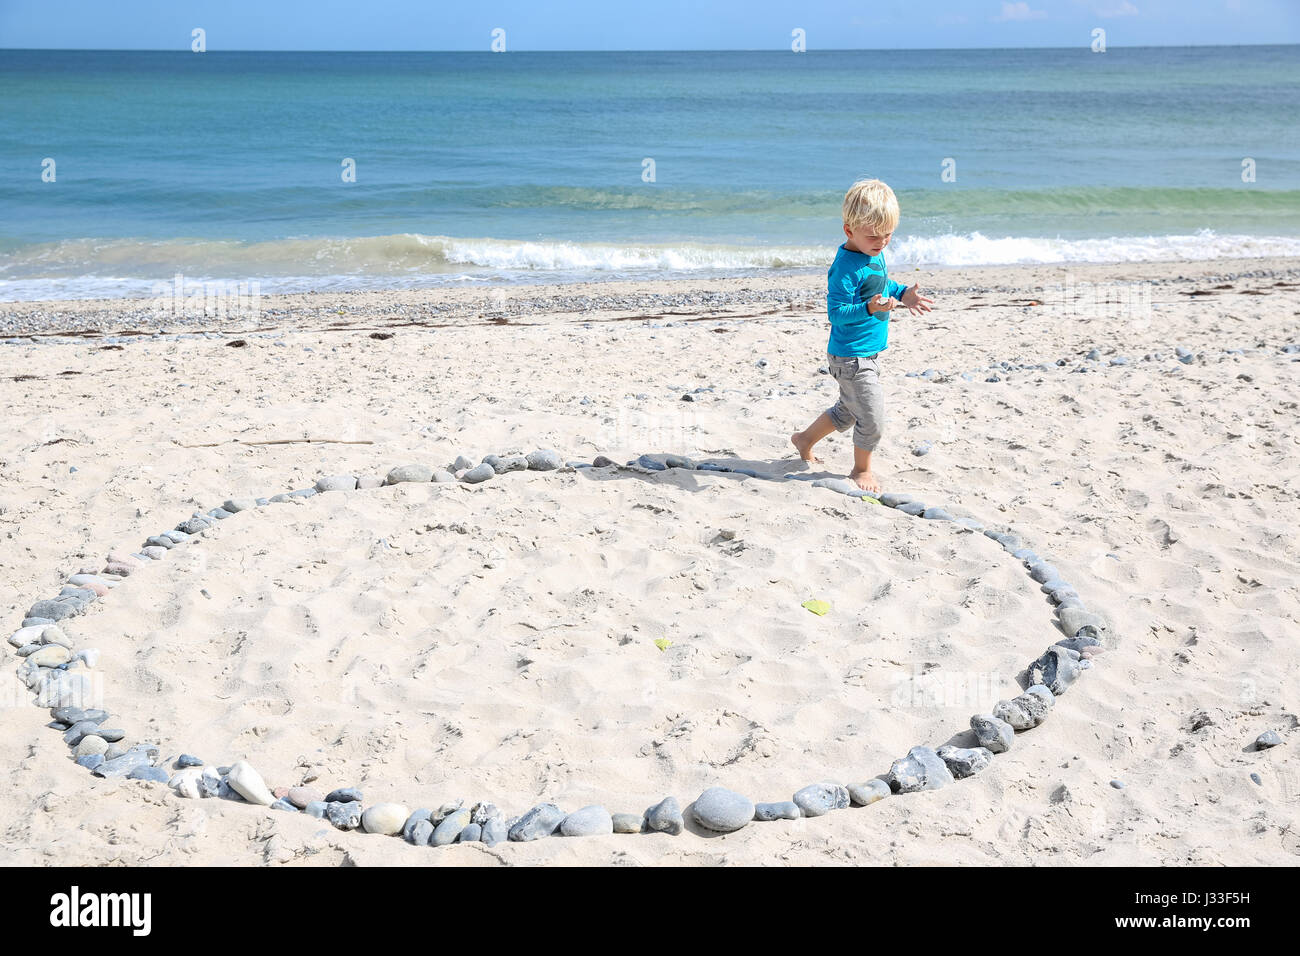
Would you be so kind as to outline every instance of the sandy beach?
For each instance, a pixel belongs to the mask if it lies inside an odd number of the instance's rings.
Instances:
[[[481,485],[414,483],[319,495],[236,515],[127,578],[65,627],[80,647],[97,647],[109,723],[172,759],[187,752],[221,766],[246,758],[273,787],[361,787],[366,801],[421,807],[489,800],[511,817],[542,801],[636,813],[672,794],[684,805],[714,784],[774,802],[815,781],[866,782],[915,745],[970,744],[968,718],[1021,691],[1016,676],[1057,638],[1050,603],[1017,562],[985,536],[794,481],[680,470],[651,474],[606,468],[503,474]],[[1296,542],[1300,436],[1300,295],[1300,259],[1243,259],[1207,263],[994,267],[898,273],[937,298],[932,315],[898,317],[881,364],[888,418],[876,470],[885,487],[1014,532],[1053,562],[1108,624],[1105,651],[1038,726],[973,779],[811,819],[752,824],[724,837],[699,831],[425,848],[227,800],[185,800],[158,783],[97,779],[81,767],[9,670],[0,726],[0,861],[8,865],[606,865],[1295,864],[1300,858],[1297,693],[1300,689],[1300,550]],[[801,468],[788,437],[830,404],[823,275],[757,278],[262,296],[254,318],[156,317],[138,300],[0,303],[0,395],[6,423],[0,448],[0,604],[13,632],[33,601],[57,594],[66,578],[232,497],[276,495],[336,474],[383,477],[392,467],[554,448],[570,461],[669,452],[780,475],[845,475],[852,459],[848,435],[819,446],[825,464]],[[1253,741],[1270,729],[1283,745],[1258,751]],[[810,598],[830,602],[824,617],[800,606]]]

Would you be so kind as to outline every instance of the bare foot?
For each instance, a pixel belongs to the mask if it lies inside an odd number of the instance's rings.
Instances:
[[[823,464],[823,460],[817,457],[812,454],[812,444],[807,441],[802,432],[797,432],[792,434],[790,440],[799,452],[800,456],[803,461],[812,463]]]
[[[856,483],[862,490],[877,493],[881,492],[881,486],[872,472],[868,470],[863,472],[854,471],[850,473],[848,477]]]

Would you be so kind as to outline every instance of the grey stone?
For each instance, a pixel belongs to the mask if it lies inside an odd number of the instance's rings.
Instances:
[[[663,456],[663,462],[670,468],[678,468],[688,470],[696,470],[696,465],[689,457],[672,454],[667,454]]]
[[[1041,657],[1029,665],[1028,671],[1030,680],[1035,684],[1040,684],[1049,688],[1054,695],[1062,695],[1078,677],[1080,672],[1077,659],[1078,652],[1065,647],[1054,645],[1047,649]]]
[[[428,483],[432,480],[434,472],[432,467],[422,464],[408,464],[394,467],[387,474],[384,480],[385,485],[393,485],[401,483],[414,482]]]
[[[471,811],[465,807],[454,811],[437,823],[431,841],[431,846],[444,846],[453,843],[459,835],[471,822]]]
[[[167,550],[175,548],[178,544],[171,539],[160,535],[156,535],[149,537],[146,541],[146,546],[153,548],[161,548]]]
[[[412,826],[410,834],[406,839],[413,844],[419,846],[429,846],[434,833],[434,828],[431,822],[427,819],[423,819],[418,821]]]
[[[442,804],[432,813],[430,819],[436,828],[444,819],[463,808],[464,800],[457,800]]]
[[[408,842],[416,843],[418,845],[423,845],[428,841],[416,841],[412,837],[416,825],[421,822],[429,822],[431,815],[431,811],[425,808],[421,808],[412,812],[407,819],[402,829],[402,837]],[[432,824],[430,824],[430,834],[432,831]]]
[[[970,725],[976,736],[980,746],[994,754],[1007,752],[1011,747],[1014,740],[1014,728],[1005,720],[995,716],[987,715],[975,715],[970,718]]]
[[[327,802],[325,813],[326,818],[336,827],[343,830],[353,830],[360,826],[362,812],[362,805],[359,801],[337,802]]]
[[[543,471],[556,470],[562,466],[563,460],[557,451],[550,449],[542,449],[531,452],[526,457],[528,470]]]
[[[52,600],[42,600],[33,604],[27,613],[26,618],[42,618],[57,622],[81,613],[83,606],[67,602]]]
[[[326,801],[311,801],[303,808],[303,812],[309,816],[318,819],[324,818],[329,805]]]
[[[1032,579],[1037,582],[1042,583],[1059,577],[1059,571],[1052,565],[1041,560],[1028,566],[1029,573]]]
[[[481,841],[488,846],[493,846],[508,839],[508,827],[504,817],[498,815],[490,818],[482,824]]]
[[[316,492],[321,493],[336,491],[346,491],[357,490],[357,477],[353,475],[333,475],[320,477],[313,486]]]
[[[676,798],[672,796],[668,796],[663,800],[647,809],[644,815],[647,830],[654,832],[663,832],[675,835],[680,834],[684,827],[684,820],[681,808]]]
[[[838,784],[827,782],[822,782],[803,787],[793,795],[793,801],[806,817],[816,817],[837,809],[843,809],[849,807],[850,799],[847,788]]]
[[[860,496],[866,493],[855,483],[845,478],[824,478],[811,481],[811,487],[828,489],[844,495]]]
[[[508,839],[513,842],[525,842],[551,836],[560,825],[567,815],[553,803],[543,803],[535,806],[525,813],[508,831]]]
[[[954,520],[952,515],[947,511],[941,507],[934,506],[927,508],[923,511],[921,516],[925,519],[932,520],[941,520],[950,521]]]
[[[944,762],[955,779],[962,779],[972,776],[986,768],[992,762],[993,754],[989,749],[983,747],[971,748],[958,748],[951,746],[945,746],[938,749],[937,754]]]
[[[471,822],[481,825],[485,824],[488,820],[502,815],[500,810],[494,804],[487,802],[478,802],[472,809]]]
[[[221,509],[231,514],[235,514],[245,511],[252,511],[257,508],[256,499],[249,497],[228,499],[221,505]]]
[[[712,831],[724,833],[738,830],[753,820],[755,809],[753,802],[744,796],[722,787],[715,786],[707,789],[693,802],[693,816],[700,826]]]
[[[612,824],[614,832],[624,834],[641,832],[644,820],[644,816],[630,813],[614,813],[612,817]]]
[[[295,813],[301,812],[299,808],[292,803],[286,798],[280,798],[270,805],[269,810],[285,811]]]
[[[800,819],[803,815],[799,806],[792,801],[759,803],[755,804],[754,820],[760,822],[770,822],[778,820],[791,820]]]
[[[1262,779],[1260,775],[1256,772],[1252,772],[1249,776],[1252,781],[1258,785],[1262,786]]]
[[[151,764],[150,754],[146,749],[136,748],[111,759],[107,759],[94,770],[95,775],[106,778],[127,776],[134,770]]]
[[[1085,635],[1072,638],[1067,638],[1057,641],[1056,645],[1081,653],[1085,648],[1101,646],[1101,642],[1097,638]]]
[[[1280,745],[1282,741],[1279,735],[1275,731],[1269,730],[1260,734],[1255,740],[1256,749],[1266,749]]]
[[[469,483],[480,483],[486,481],[495,476],[496,473],[491,465],[484,464],[480,464],[467,470],[462,476],[463,481]]]
[[[910,501],[899,505],[895,509],[910,516],[921,516],[925,511],[927,506],[923,503],[918,501]]]
[[[362,791],[358,788],[354,787],[339,788],[329,792],[325,798],[326,802],[331,803],[361,802],[363,799]]]
[[[100,728],[94,732],[108,743],[115,743],[124,739],[125,735],[125,731],[117,728]]]
[[[616,463],[604,455],[599,455],[594,458],[591,466],[595,468],[616,466]]]
[[[1079,630],[1085,626],[1092,626],[1100,630],[1105,630],[1105,623],[1099,616],[1080,609],[1069,608],[1062,605],[1058,610],[1058,616],[1061,626],[1067,637],[1077,636]]]
[[[372,489],[382,487],[385,483],[385,479],[378,476],[370,475],[358,478],[357,489]]]
[[[207,514],[211,517],[219,521],[231,517],[232,513],[221,507],[211,509]],[[276,498],[280,498],[285,496],[277,495]]]
[[[170,778],[165,768],[148,765],[143,765],[135,768],[127,773],[127,779],[161,783],[166,784]]]
[[[493,454],[485,455],[481,463],[491,465],[495,471],[500,475],[503,471],[501,457]]]
[[[650,455],[641,455],[636,459],[635,464],[645,469],[653,471],[663,471],[667,470],[668,466]]]
[[[1027,692],[1009,701],[998,701],[993,710],[993,716],[1008,723],[1017,731],[1027,730],[1040,725],[1046,718],[1051,706],[1041,694],[1032,694]],[[1051,696],[1050,689],[1046,693]]]
[[[894,793],[908,793],[939,788],[953,781],[953,777],[943,760],[929,747],[917,746],[910,749],[907,756],[894,761],[886,778]]]
[[[209,517],[196,515],[178,525],[178,530],[185,532],[192,535],[199,534],[211,527],[214,523],[214,519]]]
[[[430,481],[434,483],[452,483],[456,482],[455,475],[450,472],[443,470],[435,470]]]
[[[568,837],[578,837],[608,835],[613,833],[612,816],[603,806],[591,805],[568,814],[560,824],[560,833]]]
[[[481,839],[482,825],[471,822],[461,832],[457,837],[456,842],[461,843],[479,842]]]
[[[885,780],[873,779],[863,783],[848,785],[848,790],[851,802],[857,806],[868,806],[889,796],[892,792],[890,786]]]
[[[98,726],[97,722],[83,720],[74,724],[63,734],[64,743],[71,747],[77,746],[84,737],[91,734],[96,734],[98,730]]]
[[[453,472],[467,470],[474,467],[474,463],[467,457],[463,455],[459,455],[452,464],[449,470]]]
[[[82,767],[93,771],[97,767],[104,762],[105,758],[104,754],[91,754],[75,758],[75,763]]]
[[[201,767],[205,763],[201,759],[193,755],[183,753],[173,762],[173,767],[178,770],[193,767]]]
[[[1116,789],[1123,789],[1125,785],[1122,781],[1116,779],[1110,780],[1110,786]]]
[[[918,457],[925,456],[931,451],[933,446],[931,442],[927,440],[920,443],[912,449],[912,454]]]

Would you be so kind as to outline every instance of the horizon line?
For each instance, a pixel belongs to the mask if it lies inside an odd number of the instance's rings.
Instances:
[[[1030,50],[1088,50],[1088,43],[1067,46],[1042,45],[1024,46],[961,46],[904,48],[892,47],[813,48],[802,52],[933,52],[967,50],[1009,51]],[[788,47],[762,47],[758,48],[630,48],[608,49],[518,49],[502,51],[506,53],[670,53],[791,52]],[[233,49],[204,50],[204,53],[481,53],[502,54],[488,49],[302,49],[277,48],[243,48]],[[1188,49],[1266,47],[1300,47],[1299,42],[1271,43],[1128,44],[1108,44],[1106,49]],[[187,47],[163,48],[17,47],[0,47],[0,52],[132,52],[191,53]]]

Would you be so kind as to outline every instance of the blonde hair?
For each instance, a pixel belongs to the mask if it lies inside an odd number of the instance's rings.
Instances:
[[[883,181],[876,179],[864,179],[856,182],[849,188],[843,201],[842,214],[844,224],[854,229],[865,225],[881,229],[885,232],[893,232],[898,224],[900,216],[898,201],[892,189]]]

